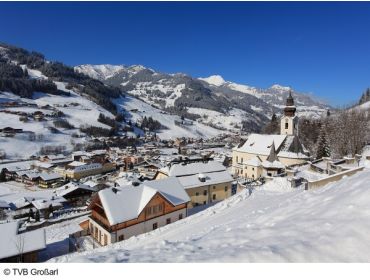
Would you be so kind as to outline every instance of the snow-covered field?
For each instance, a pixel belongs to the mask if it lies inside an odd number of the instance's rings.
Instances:
[[[218,127],[222,127],[228,130],[233,131],[240,131],[240,127],[242,126],[242,121],[247,119],[246,113],[239,109],[233,109],[229,112],[225,114],[226,113],[221,113],[216,111],[200,108],[188,108],[189,113],[197,114],[201,116],[201,121],[206,124],[209,123],[217,126]]]
[[[370,168],[353,176],[319,189],[308,191],[288,188],[283,179],[273,183],[269,183],[262,188],[255,190],[250,196],[246,190],[197,214],[157,230],[105,247],[86,252],[62,256],[51,260],[53,262],[370,262]]]
[[[212,128],[206,125],[202,124],[198,122],[194,122],[193,125],[182,127],[175,125],[174,120],[181,121],[180,117],[176,115],[172,115],[168,113],[165,113],[140,100],[130,96],[125,96],[127,97],[117,99],[114,101],[118,107],[125,109],[127,113],[131,115],[133,121],[141,120],[144,116],[151,117],[155,120],[159,121],[163,125],[169,129],[164,129],[156,134],[162,139],[174,139],[178,137],[194,137],[196,138],[201,137],[206,138],[210,138],[222,133],[223,131]]]

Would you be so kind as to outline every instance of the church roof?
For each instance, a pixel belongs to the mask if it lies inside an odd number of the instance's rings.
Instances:
[[[274,142],[275,148],[277,150],[279,150],[285,139],[286,139],[287,135],[274,135],[254,134],[250,134],[244,145],[239,148],[237,148],[238,151],[243,152],[253,153],[261,155],[266,155],[266,156],[270,154],[271,147]]]
[[[305,153],[306,152],[303,146],[300,142],[298,136],[290,135],[273,135],[255,134],[251,134],[243,145],[239,148],[235,148],[236,151],[250,153],[260,155],[268,156],[273,159],[274,157],[270,155],[271,153],[273,143],[275,147],[275,153],[277,157],[296,158],[309,158]]]

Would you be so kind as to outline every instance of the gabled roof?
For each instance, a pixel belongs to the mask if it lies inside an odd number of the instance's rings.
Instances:
[[[69,183],[64,185],[60,187],[55,190],[57,195],[63,197],[79,189],[88,190],[86,191],[96,192],[97,190],[98,189],[94,186],[90,186],[86,184],[77,183],[73,182],[69,182]]]
[[[245,165],[258,167],[259,166],[260,166],[262,161],[261,160],[258,156],[256,156],[244,162]]]
[[[287,136],[288,135],[272,135],[254,134],[250,134],[248,138],[244,144],[239,148],[235,149],[238,151],[243,152],[253,153],[263,155],[269,155],[271,148],[273,142],[275,146],[275,148],[278,152],[280,148]]]
[[[228,183],[233,181],[233,179],[231,175],[228,171],[220,171],[222,172],[217,172],[202,174],[204,173],[186,176],[178,177],[178,179],[185,189],[193,188],[197,187],[206,186],[214,184]],[[202,181],[199,179],[202,178],[206,180]]]
[[[41,173],[40,172],[39,176],[42,180],[47,181],[49,180],[60,179],[64,177],[58,173],[43,173],[45,172]]]
[[[26,253],[39,250],[46,248],[46,241],[45,230],[41,229],[30,231],[24,233],[18,234],[19,221],[14,222],[4,223],[0,225],[1,238],[0,239],[0,259],[6,258],[19,255],[21,253],[25,254]],[[22,252],[20,252],[19,246],[22,246]]]
[[[169,176],[175,176],[177,177],[197,174],[200,173],[208,173],[215,172],[224,171],[227,169],[220,163],[221,162],[209,160],[211,161],[199,162],[194,162],[183,164],[185,163],[179,163],[173,164],[169,167],[164,168],[159,171],[163,172]]]
[[[175,206],[188,202],[190,200],[183,187],[176,177],[172,177],[161,180],[147,181],[136,187],[132,186],[112,188],[101,190],[98,194],[108,220],[111,226],[120,223],[137,218],[152,198],[158,193],[159,193],[172,204]]]

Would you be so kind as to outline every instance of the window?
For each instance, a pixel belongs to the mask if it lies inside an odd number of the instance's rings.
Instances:
[[[179,220],[183,219],[183,214],[179,214]]]
[[[213,189],[216,189],[216,186],[213,186]]]
[[[199,203],[194,203],[195,208],[197,206],[199,206]]]
[[[119,241],[125,240],[124,239],[124,235],[119,235],[118,240]]]
[[[216,194],[213,194],[212,199],[215,200],[216,200]]]
[[[153,230],[157,229],[158,227],[158,223],[154,223],[153,226]]]
[[[203,201],[203,205],[206,205],[206,201]]]
[[[199,196],[199,192],[196,192],[195,195],[198,196]]]
[[[240,170],[240,174],[243,174],[243,170]]]
[[[288,122],[286,122],[285,125],[285,129],[288,129]]]
[[[253,172],[254,171],[254,167],[252,167]]]
[[[228,186],[225,186],[225,192],[229,191],[228,190]]]
[[[243,158],[241,158],[241,165],[243,162]]]
[[[238,163],[238,156],[236,156],[236,163]]]
[[[167,218],[166,220],[166,224],[170,224],[171,222],[171,218]]]
[[[163,211],[163,204],[160,204],[156,205],[149,207],[146,208],[146,215],[148,216],[153,215],[157,215],[158,213],[162,213]]]
[[[207,194],[207,190],[204,190],[203,193],[204,196],[208,195]]]

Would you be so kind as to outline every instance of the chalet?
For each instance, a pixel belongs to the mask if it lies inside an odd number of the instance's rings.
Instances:
[[[48,219],[50,214],[50,208],[54,211],[63,208],[67,201],[64,197],[60,196],[50,196],[52,197],[47,197],[39,199],[40,198],[27,198],[31,204],[35,209],[39,211],[44,218]]]
[[[177,177],[192,201],[188,207],[194,207],[224,200],[232,195],[233,178],[223,165],[220,163],[211,159],[204,160],[204,159],[184,159],[172,161],[167,167],[158,170],[154,178],[156,180],[160,180],[169,177]]]
[[[136,186],[130,186],[110,188],[101,191],[93,198],[89,207],[92,212],[89,218],[89,231],[94,239],[102,245],[106,245],[127,239],[130,237],[154,230],[164,225],[169,224],[186,217],[187,213],[187,205],[189,198],[182,186],[177,178],[169,178],[159,181],[150,181],[142,183]]]
[[[57,173],[46,173],[44,172],[39,174],[39,178],[38,183],[39,187],[44,188],[55,188],[61,186],[63,182],[63,176]]]
[[[24,262],[29,263],[38,261],[38,256],[40,251],[46,248],[46,237],[44,229],[40,229],[26,232],[22,233],[19,232],[19,221],[15,222],[4,223],[0,224],[0,230],[1,234],[0,243],[0,262],[9,262],[13,263],[18,262]]]
[[[21,133],[24,131],[21,129],[17,129],[10,127],[6,127],[2,129],[0,129],[0,131],[2,136],[7,137],[14,137],[16,133]]]
[[[18,176],[17,172],[24,171],[30,171],[31,169],[31,164],[22,162],[2,165],[1,170],[2,171],[4,170],[6,178],[7,181],[14,180],[18,177]]]
[[[98,187],[96,186],[90,186],[86,184],[82,184],[73,182],[71,182],[65,185],[64,185],[56,190],[57,195],[63,197],[67,200],[69,205],[72,206],[76,207],[85,206],[87,202],[92,196],[94,194],[98,191]]]
[[[42,121],[44,118],[44,113],[40,111],[37,111],[33,113],[33,118],[37,121]]]
[[[58,154],[56,155],[46,155],[40,156],[39,160],[42,162],[51,162],[53,161],[67,159],[65,158],[67,157],[62,154]]]
[[[281,130],[280,134],[274,135],[250,134],[244,143],[233,149],[232,164],[232,173],[239,177],[250,178],[258,178],[262,173],[261,165],[265,161],[265,167],[271,171],[266,173],[277,174],[280,167],[287,166],[292,166],[302,164],[311,159],[308,152],[301,143],[298,136],[298,118],[295,114],[296,109],[295,109],[293,97],[290,93],[287,99],[286,106],[284,110],[284,115],[281,119]],[[279,168],[277,168],[266,161],[270,154],[273,145],[277,158],[277,162],[280,162]]]
[[[62,184],[63,180],[63,176],[57,173],[52,173],[40,172],[33,170],[27,170],[23,171],[20,171],[16,172],[16,174],[15,181],[23,183],[29,186],[33,186],[38,185],[39,187],[46,188],[53,188],[58,187]]]

